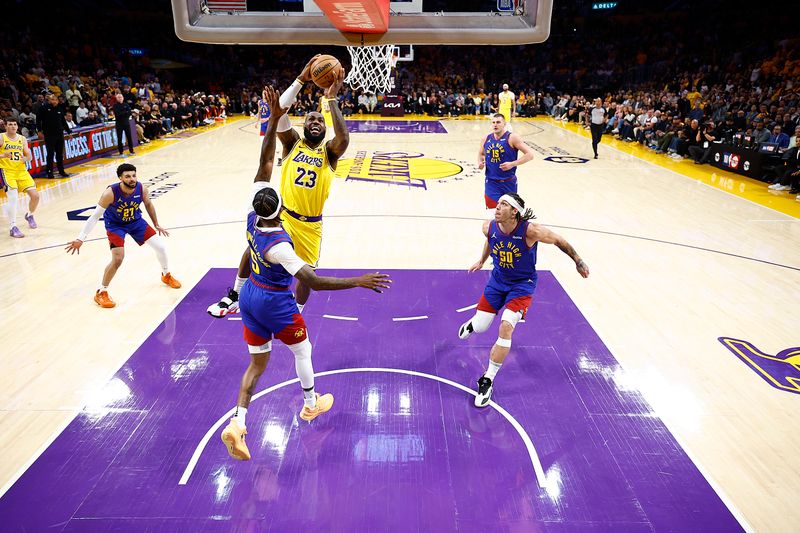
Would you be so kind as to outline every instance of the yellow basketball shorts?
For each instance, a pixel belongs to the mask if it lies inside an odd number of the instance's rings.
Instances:
[[[0,169],[0,187],[4,188],[2,190],[15,189],[19,191],[24,191],[35,186],[34,180],[26,170],[16,170]]]
[[[298,220],[285,212],[282,216],[283,226],[292,239],[295,251],[300,258],[302,260],[316,269],[320,257],[322,233],[322,222],[305,222]]]

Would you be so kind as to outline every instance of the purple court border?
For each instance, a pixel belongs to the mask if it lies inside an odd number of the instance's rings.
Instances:
[[[540,484],[520,433],[495,409],[476,409],[466,391],[412,373],[421,372],[471,388],[484,367],[497,329],[461,342],[456,335],[458,325],[470,315],[489,272],[390,270],[395,286],[382,295],[362,290],[315,293],[304,313],[313,346],[318,390],[335,394],[335,408],[310,424],[299,421],[300,394],[296,384],[280,387],[253,402],[248,413],[248,441],[254,459],[245,463],[232,461],[214,434],[186,485],[177,484],[202,436],[232,407],[247,357],[238,320],[215,320],[205,315],[205,307],[219,296],[235,274],[233,269],[212,269],[119,370],[105,388],[106,405],[83,410],[0,500],[0,522],[11,531],[187,531],[283,531],[300,528],[328,531],[736,531],[741,526],[637,390],[630,390],[622,369],[550,272],[542,272],[535,300],[525,323],[518,326],[510,355],[497,378],[494,400],[517,422],[533,443],[545,480]],[[292,354],[278,342],[258,389],[264,390],[295,378]],[[407,370],[411,373],[337,371],[364,367]],[[333,271],[324,274],[355,275],[354,271]],[[395,318],[428,317],[398,322]]]

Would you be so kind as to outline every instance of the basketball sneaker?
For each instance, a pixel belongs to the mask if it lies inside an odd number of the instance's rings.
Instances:
[[[309,422],[313,420],[320,415],[330,410],[334,401],[333,395],[329,393],[321,396],[318,392],[316,395],[316,403],[315,407],[304,406],[300,414],[300,418]]]
[[[28,223],[28,224],[31,229],[36,229],[38,226],[32,214],[28,213],[23,216]]]
[[[474,331],[473,327],[470,320],[461,325],[458,334],[459,338],[463,340],[468,338]]]
[[[169,272],[166,274],[161,276],[161,281],[165,284],[172,288],[176,289],[181,288],[181,283],[176,279]]]
[[[24,234],[21,232],[17,226],[12,226],[9,232],[9,235],[14,238],[23,238]]]
[[[248,448],[245,442],[246,429],[240,425],[236,418],[231,418],[230,422],[221,434],[221,438],[228,450],[229,455],[234,459],[243,461],[250,460],[251,456]]]
[[[493,388],[491,379],[483,375],[478,381],[478,389],[474,404],[477,407],[486,407],[490,401]]]
[[[114,301],[110,299],[109,295],[108,295],[107,291],[103,291],[97,290],[93,300],[100,306],[104,308],[112,308],[116,305]]]
[[[229,287],[227,296],[223,297],[220,301],[212,305],[207,308],[207,313],[213,317],[217,318],[221,318],[229,314],[234,314],[238,312],[239,307],[238,296],[238,292]]]

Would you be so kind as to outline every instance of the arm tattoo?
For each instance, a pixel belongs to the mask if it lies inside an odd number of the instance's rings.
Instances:
[[[577,263],[580,259],[579,255],[571,245],[565,240],[562,240],[556,243],[556,245],[559,249],[573,259]]]

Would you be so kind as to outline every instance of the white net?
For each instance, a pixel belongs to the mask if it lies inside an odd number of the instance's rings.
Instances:
[[[354,90],[361,89],[365,91],[378,91],[386,93],[390,91],[392,82],[391,72],[396,62],[396,47],[392,45],[377,45],[373,46],[347,46],[350,55],[352,68],[344,80]]]

